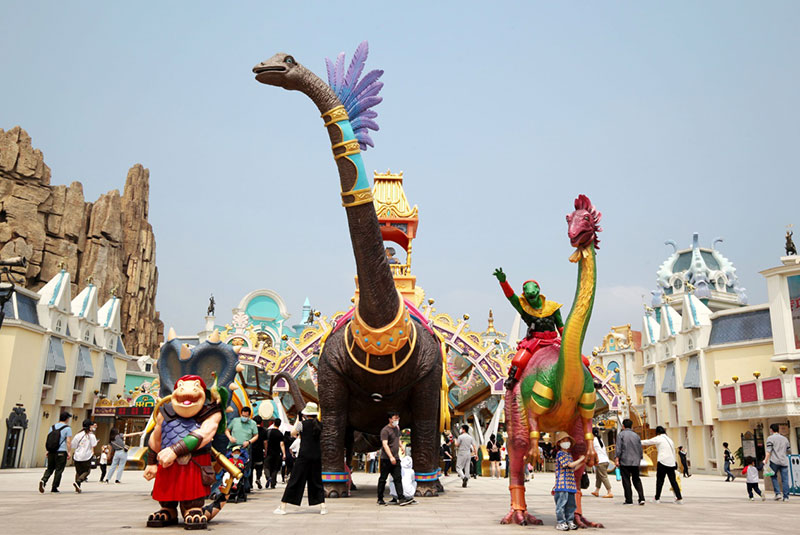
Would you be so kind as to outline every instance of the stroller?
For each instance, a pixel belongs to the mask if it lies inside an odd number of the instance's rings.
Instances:
[[[229,503],[247,502],[246,488],[244,480],[244,476],[241,478],[234,479],[228,500]],[[229,451],[228,460],[243,472],[247,463],[247,451],[236,445]],[[223,485],[227,484],[227,478],[232,477],[226,473],[223,477]]]

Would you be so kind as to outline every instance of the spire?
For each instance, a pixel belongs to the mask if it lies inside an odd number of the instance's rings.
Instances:
[[[493,312],[491,308],[489,311],[488,322],[487,334],[496,334],[496,331],[494,325],[494,323]]]

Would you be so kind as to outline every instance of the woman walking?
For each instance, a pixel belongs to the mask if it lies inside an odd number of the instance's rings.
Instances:
[[[75,480],[73,484],[76,493],[81,493],[81,483],[88,479],[91,469],[91,460],[94,454],[94,448],[97,444],[97,440],[94,433],[96,426],[90,419],[85,419],[82,424],[82,430],[74,436],[71,445],[74,447],[73,458],[75,469]]]
[[[640,441],[643,446],[651,445],[655,445],[657,449],[657,477],[656,484],[655,503],[660,503],[660,498],[665,476],[668,477],[676,498],[674,503],[682,505],[682,497],[680,488],[677,482],[675,473],[677,468],[676,455],[674,444],[672,440],[666,435],[665,429],[661,426],[657,426],[656,431],[657,435],[652,439]]]
[[[125,445],[124,440],[125,435],[121,434],[115,429],[111,429],[110,434],[110,444],[113,454],[111,465],[107,476],[105,482],[109,484],[116,471],[118,472],[115,479],[115,483],[121,483],[121,479],[127,459],[127,454],[128,446]]]
[[[489,454],[490,470],[492,479],[500,479],[500,448],[496,439],[496,435],[492,434],[487,444],[487,449]]]
[[[445,477],[448,476],[452,465],[452,456],[450,443],[446,441],[446,442],[441,445],[441,456],[443,460],[444,464],[444,468],[443,473]]]
[[[300,448],[283,495],[280,506],[275,510],[273,514],[285,515],[287,502],[300,507],[304,490],[307,483],[309,506],[320,504],[320,514],[328,514],[324,500],[324,489],[322,483],[321,455],[320,440],[322,426],[318,419],[318,407],[316,403],[308,402],[302,412],[291,433],[293,437],[300,437]]]
[[[607,474],[607,470],[609,462],[609,458],[604,445],[599,435],[599,430],[595,427],[593,430],[594,437],[593,442],[593,446],[597,456],[597,463],[594,467],[595,473],[595,480],[596,490],[590,494],[598,498],[601,484],[605,486],[607,493],[602,498],[614,498],[611,489],[611,485]]]

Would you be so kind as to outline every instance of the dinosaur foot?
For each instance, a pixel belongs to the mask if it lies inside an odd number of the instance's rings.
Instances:
[[[333,483],[324,483],[325,497],[328,498],[333,498],[348,497],[349,495],[345,484]]]
[[[415,494],[416,497],[438,497],[438,481],[434,482],[419,482],[416,489]]]
[[[507,515],[502,519],[500,523],[505,525],[506,524],[531,525],[543,525],[543,521],[523,510],[517,510],[511,509]]]
[[[574,521],[578,526],[580,528],[605,528],[601,523],[592,522],[587,519],[581,514],[576,512],[574,516]]]

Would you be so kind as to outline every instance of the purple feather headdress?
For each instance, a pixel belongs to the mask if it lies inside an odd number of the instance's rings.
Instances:
[[[337,57],[335,63],[326,57],[326,64],[329,84],[347,111],[351,124],[362,151],[366,150],[368,146],[374,147],[374,143],[369,134],[369,130],[379,131],[379,127],[375,120],[378,114],[371,108],[382,102],[382,97],[378,96],[384,84],[379,80],[384,71],[376,69],[368,72],[363,78],[359,79],[364,69],[368,53],[368,41],[364,41],[357,47],[346,73],[344,69],[345,61],[345,53],[340,53]]]

